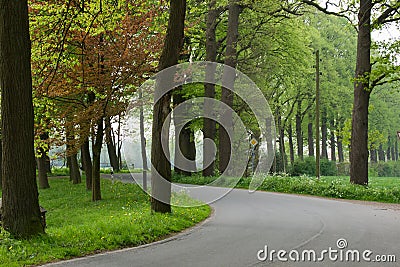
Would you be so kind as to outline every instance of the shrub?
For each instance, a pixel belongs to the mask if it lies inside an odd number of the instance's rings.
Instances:
[[[400,177],[400,165],[398,162],[394,161],[389,161],[387,162],[382,162],[374,163],[370,164],[370,173],[375,174],[379,177]]]
[[[302,175],[315,176],[315,167],[316,163],[314,157],[307,157],[303,159],[305,160],[297,159],[296,159],[290,171],[290,175],[293,176],[298,176]],[[330,161],[326,159],[321,159],[320,162],[320,167],[321,175],[326,176],[336,176],[337,172],[336,163],[332,161]]]

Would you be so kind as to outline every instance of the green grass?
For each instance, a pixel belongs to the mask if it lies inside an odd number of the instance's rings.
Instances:
[[[376,177],[372,177],[368,186],[364,186],[354,185],[349,182],[349,177],[323,177],[319,180],[307,176],[298,177],[278,176],[267,176],[258,190],[287,193],[311,195],[336,198],[361,200],[382,202],[395,203],[400,203],[400,178]],[[174,175],[173,181],[177,183],[197,184],[201,185],[208,184],[217,178],[211,177],[205,177],[197,176],[187,177]],[[251,178],[241,178],[236,188],[248,188]],[[222,181],[216,185],[222,186],[229,183],[229,178],[224,178],[225,181]]]
[[[69,176],[69,168],[65,167],[53,167],[52,170],[52,174],[51,172],[50,176]],[[137,169],[122,169],[117,173],[141,173],[142,171],[142,169],[140,169],[136,168]],[[100,172],[106,174],[110,174],[111,172],[111,168],[102,168],[101,167]]]
[[[101,251],[141,245],[157,240],[169,234],[183,230],[207,218],[210,213],[210,207],[205,205],[192,208],[183,208],[173,207],[173,214],[152,214],[150,210],[149,197],[136,185],[117,182],[113,184],[107,180],[102,180],[102,201],[92,202],[90,193],[85,190],[84,184],[72,185],[67,178],[50,178],[51,189],[40,190],[40,204],[47,209],[47,225],[46,234],[29,240],[13,240],[8,233],[2,229],[0,233],[0,266],[22,266],[42,263],[86,255]],[[183,195],[173,195],[174,201],[194,201]]]

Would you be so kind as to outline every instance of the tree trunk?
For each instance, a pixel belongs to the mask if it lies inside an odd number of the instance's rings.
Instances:
[[[147,192],[147,173],[148,169],[146,147],[146,140],[144,130],[144,113],[143,102],[142,102],[140,104],[140,113],[139,117],[140,123],[140,133],[141,147],[141,151],[143,170],[143,190]],[[139,99],[142,101],[142,90],[143,89],[139,88]]]
[[[299,99],[298,104],[298,108],[296,116],[296,131],[297,149],[297,154],[300,160],[303,160],[303,142],[302,123],[301,106],[301,102]]]
[[[385,162],[385,153],[383,149],[383,147],[384,146],[380,145],[378,151],[378,157],[379,161]]]
[[[314,156],[314,146],[313,129],[313,120],[311,115],[309,115],[308,132],[308,155],[310,156]]]
[[[321,115],[321,132],[322,136],[321,141],[321,158],[328,159],[327,146],[327,136],[328,138],[327,129],[327,112],[325,108],[324,108]]]
[[[395,143],[394,145],[392,140],[391,145],[391,157],[392,161],[396,161],[396,157],[395,152],[396,154],[395,149]]]
[[[293,138],[293,134],[292,127],[291,123],[289,123],[288,128],[288,134],[289,144],[290,158],[290,162],[292,166],[294,163],[294,151]]]
[[[81,183],[81,178],[79,166],[77,159],[77,152],[75,147],[76,143],[75,135],[75,131],[73,123],[70,118],[66,118],[65,126],[66,130],[67,150],[67,163],[69,168],[70,176],[70,181],[74,182],[73,183],[73,184],[77,184]]]
[[[112,128],[110,118],[111,117],[107,116],[105,118],[105,139],[107,147],[109,158],[110,164],[113,169],[114,172],[119,172],[119,164],[116,149],[115,141],[114,141]]]
[[[399,155],[398,143],[398,139],[396,137],[395,146],[395,160],[398,161]]]
[[[97,201],[102,199],[101,195],[100,176],[100,158],[102,145],[103,141],[104,129],[103,122],[103,118],[100,118],[97,122],[97,131],[95,137],[95,141],[92,147],[93,159],[92,180],[92,201]]]
[[[152,190],[151,207],[152,211],[166,213],[171,212],[170,197],[171,199],[171,184],[163,182],[164,180],[171,181],[171,165],[165,154],[170,151],[163,151],[162,142],[168,142],[169,137],[168,132],[162,137],[162,127],[170,111],[171,97],[170,92],[162,96],[159,101],[154,104],[153,111],[152,140],[151,155],[152,169],[151,176]],[[158,69],[160,71],[178,63],[179,55],[183,45],[184,31],[184,25],[186,9],[186,0],[170,0],[170,11],[167,32],[162,53],[160,59]],[[164,77],[156,81],[155,96],[159,95],[162,91],[161,86],[169,82],[162,79],[173,79],[173,77]]]
[[[90,138],[86,137],[84,142],[81,147],[81,153],[82,165],[85,172],[86,180],[86,188],[87,190],[91,190],[92,188],[92,171],[93,165],[92,167],[92,162],[90,154],[89,143],[89,139]]]
[[[2,168],[2,152],[3,154],[2,150],[3,144],[2,132],[0,130],[0,189],[2,189],[2,171],[3,173]],[[0,120],[0,124],[1,126],[1,122]]]
[[[354,98],[352,118],[351,150],[350,159],[350,182],[355,184],[364,185],[368,185],[368,109],[371,90],[369,88],[369,75],[371,72],[370,51],[371,47],[371,18],[372,0],[360,0],[360,8],[358,16],[359,21],[358,28],[357,55],[357,59],[354,88]]]
[[[38,172],[39,188],[41,189],[45,189],[50,188],[49,181],[48,183],[47,168],[47,163],[46,165],[47,159],[47,154],[46,150],[49,150],[42,147],[40,147],[36,150],[38,151],[37,164],[38,168]],[[44,142],[48,139],[48,135],[49,134],[45,133],[40,135],[40,138],[42,142]]]
[[[386,151],[387,159],[388,161],[392,160],[391,149],[391,138],[389,134],[388,139],[388,146]]]
[[[331,155],[331,159],[332,161],[336,161],[336,149],[335,126],[335,121],[336,120],[332,119],[330,125],[331,123],[330,136],[330,141]]]
[[[286,157],[284,137],[284,130],[282,124],[282,119],[280,113],[279,115],[280,110],[278,113],[278,120],[277,118],[278,124],[279,140],[280,156],[280,161],[282,165],[281,167],[281,171],[286,172],[286,164],[287,166]]]
[[[27,1],[16,1],[0,0],[0,72],[2,135],[3,141],[2,154],[2,189],[2,226],[17,238],[24,238],[44,232],[39,208],[38,193],[36,181],[34,143],[34,115],[32,99],[32,84],[30,58],[30,44],[28,10]]]
[[[378,159],[377,161],[377,153],[376,149],[372,149],[371,148],[370,153],[371,162],[376,163],[377,163]]]
[[[214,147],[210,145],[213,141],[215,144],[216,130],[216,121],[206,118],[211,116],[213,112],[213,107],[208,105],[205,101],[204,111],[205,115],[204,121],[203,132],[204,137],[203,140],[207,139],[211,141],[211,142],[206,141],[206,142],[203,141],[203,176],[214,176],[215,164],[215,151]],[[207,19],[206,26],[206,60],[210,62],[215,62],[217,54],[216,29],[216,22],[218,15],[218,11],[216,8],[216,0],[209,0]],[[215,85],[206,83],[204,84],[205,90],[205,97],[215,99]],[[207,80],[214,80],[214,69],[208,68],[206,74]]]
[[[187,127],[189,125],[182,125],[184,122],[183,118],[178,114],[174,113],[175,137],[175,148],[174,169],[175,173],[180,174],[187,176],[191,176],[192,172],[196,171],[195,159],[196,153],[195,149],[194,136],[192,130]],[[173,96],[173,103],[175,107],[184,102],[183,98],[178,91]],[[181,87],[176,90],[182,89]]]
[[[276,139],[276,138],[272,136],[272,124],[273,116],[266,118],[266,133],[265,133],[267,145],[267,152],[270,156],[271,153],[274,154],[274,159],[273,164],[271,167],[270,172],[276,172],[276,162],[275,158],[276,154],[275,153],[275,149],[274,145],[276,145],[276,141],[273,144],[273,139],[277,140]]]
[[[337,135],[337,140],[338,156],[339,162],[344,162],[344,153],[343,148],[342,137],[338,136]]]
[[[231,142],[230,137],[233,131],[233,126],[232,111],[233,105],[234,93],[231,91],[234,87],[234,79],[223,77],[223,82],[227,86],[222,88],[221,97],[221,101],[229,107],[226,110],[222,111],[221,120],[225,122],[226,126],[225,130],[220,125],[219,130],[219,169],[220,173],[223,173],[227,167],[229,163],[231,155]],[[239,17],[241,10],[236,0],[229,0],[229,10],[226,47],[225,58],[224,64],[233,68],[236,68],[237,60],[237,46],[239,21]],[[227,75],[225,70],[223,76]]]

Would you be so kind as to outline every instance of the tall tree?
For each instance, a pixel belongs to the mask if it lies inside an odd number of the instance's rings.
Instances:
[[[34,118],[32,96],[32,81],[30,60],[31,54],[28,13],[28,5],[26,0],[16,1],[0,0],[0,75],[2,132],[3,136],[2,174],[3,178],[2,185],[2,220],[4,228],[17,237],[27,237],[44,232],[44,228],[41,223],[41,216],[39,206],[35,167],[34,140]]]
[[[162,136],[162,128],[171,110],[171,96],[169,93],[164,95],[154,104],[153,111],[152,138],[151,155],[152,169],[151,176],[152,190],[151,207],[152,211],[164,213],[171,213],[170,197],[171,199],[171,183],[164,183],[164,179],[171,182],[171,165],[166,154],[170,151],[163,151],[162,142],[168,142],[169,136]],[[158,72],[178,63],[179,55],[183,45],[185,13],[186,13],[186,0],[171,0],[170,2],[168,26],[163,49],[159,61]],[[155,91],[155,96],[159,95],[162,90],[163,81],[158,80]]]
[[[218,10],[216,6],[216,0],[209,0],[208,6],[208,10],[206,22],[206,60],[211,62],[215,62],[217,58],[217,51],[216,30],[218,14]],[[215,167],[214,154],[213,147],[210,146],[208,142],[203,142],[203,176],[213,176],[215,173]],[[205,114],[203,131],[204,139],[208,139],[211,141],[215,141],[216,133],[216,122],[206,117],[211,115],[213,111],[213,107],[206,106],[208,102],[205,102],[204,110]],[[208,98],[215,98],[215,85],[213,84],[205,83],[204,86],[205,92],[204,96]],[[211,68],[207,68],[207,71],[206,75],[208,80],[214,80],[214,73]],[[205,166],[206,163],[209,166]]]
[[[239,33],[238,31],[239,27],[239,19],[241,8],[237,0],[229,0],[229,11],[226,46],[225,57],[224,64],[232,68],[236,68],[237,62],[237,45]],[[231,154],[231,141],[230,139],[233,128],[232,109],[228,109],[223,111],[220,119],[226,123],[226,129],[220,126],[219,129],[219,170],[222,174],[228,166]],[[234,86],[234,79],[225,80],[223,76],[224,82],[228,88],[222,87],[221,101],[227,105],[227,107],[233,108],[234,94],[232,90]]]
[[[353,107],[352,118],[350,165],[350,182],[361,185],[368,185],[368,110],[371,93],[374,87],[390,82],[394,80],[391,72],[384,71],[374,75],[372,72],[371,55],[371,33],[373,29],[381,28],[385,24],[400,21],[400,1],[382,1],[360,0],[357,9],[358,17],[357,26],[358,30],[357,37],[357,54],[355,74]],[[337,16],[348,17],[348,12],[352,11],[355,3],[339,1],[339,5],[328,2],[325,7],[321,6],[315,0],[301,0],[301,2],[314,6],[319,10],[328,14],[332,14]],[[328,7],[332,5],[336,5],[341,10],[338,12],[332,12]],[[372,19],[372,11],[374,11],[374,15]],[[348,4],[348,7],[342,6]]]

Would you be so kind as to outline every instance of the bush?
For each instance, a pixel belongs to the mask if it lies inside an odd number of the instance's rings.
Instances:
[[[382,162],[374,163],[370,164],[369,169],[370,167],[370,173],[377,175],[379,177],[400,177],[400,166],[399,162],[393,161],[389,161],[387,162]]]
[[[305,160],[297,159],[296,159],[290,171],[290,175],[293,176],[300,176],[302,175],[315,176],[315,167],[316,163],[314,157],[307,157],[303,159]],[[334,161],[330,161],[326,159],[321,159],[320,162],[320,167],[321,175],[326,176],[335,176],[337,175],[337,171],[336,164]]]

